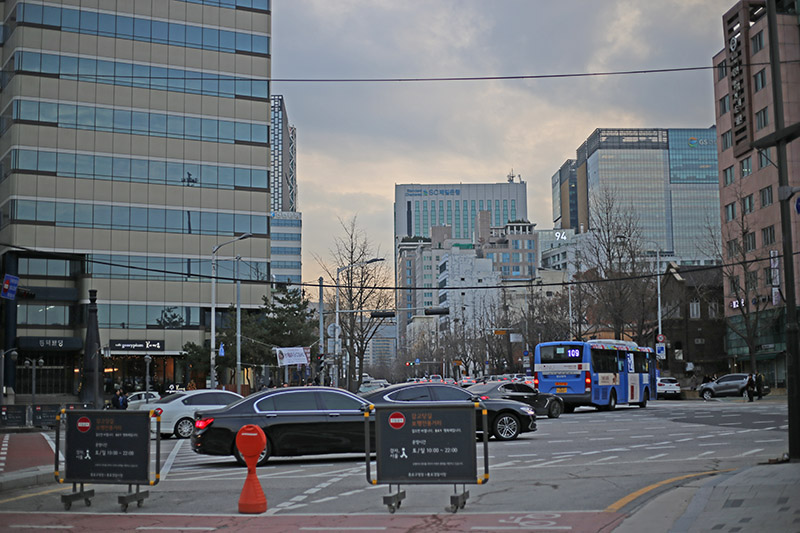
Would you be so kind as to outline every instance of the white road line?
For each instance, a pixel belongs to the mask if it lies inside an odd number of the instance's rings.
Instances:
[[[766,443],[779,442],[783,442],[783,439],[772,439],[768,440],[761,440],[753,441],[756,443]]]
[[[69,526],[47,525],[29,525],[13,524],[8,527],[16,529],[71,529],[75,526],[67,525]]]
[[[354,531],[382,531],[388,528],[381,526],[369,526],[357,527],[347,526],[346,528],[342,527],[334,527],[312,526],[307,526],[303,527],[300,527],[299,530],[304,531],[341,531],[345,530]]]
[[[603,458],[587,463],[585,464],[589,465],[592,465],[611,460],[616,459],[619,457],[617,456],[611,456]]]
[[[535,465],[537,467],[548,466],[561,462],[562,462],[567,460],[571,458],[559,458],[561,459],[557,459],[542,463]]]
[[[672,433],[674,434],[669,434],[666,436],[671,437],[684,436],[688,435],[692,435],[692,433]]]
[[[754,449],[747,452],[741,454],[736,457],[742,457],[750,455],[764,450],[760,448],[756,449]]]
[[[737,425],[741,425],[741,422],[732,422],[730,423],[720,423],[721,426],[728,426]]]
[[[508,455],[508,457],[515,457],[513,458],[520,457],[534,457],[538,455],[539,454],[532,453],[534,454],[522,454]]]
[[[669,445],[670,446],[651,446],[644,449],[650,450],[665,449],[673,449],[677,447],[673,446]]]
[[[612,437],[600,437],[596,438],[592,438],[588,439],[590,441],[598,441],[613,440],[616,438]]]
[[[562,455],[574,455],[582,453],[583,452],[577,451],[567,451],[565,452],[553,452],[552,454],[553,456]]]
[[[154,526],[141,526],[136,528],[136,530],[147,531],[213,531],[218,528],[212,527],[203,527],[199,526],[193,527],[186,526],[178,527]]]
[[[590,432],[588,431],[576,431],[572,432],[568,432],[568,434],[586,434]]]
[[[659,454],[648,457],[643,460],[646,460],[644,461],[657,459],[669,455],[665,453],[661,453],[663,454]]]
[[[168,457],[162,470],[160,475],[162,481],[166,480],[167,476],[170,471],[178,453],[180,450],[185,440],[180,440],[175,446]]]
[[[634,435],[636,436],[631,436],[628,438],[637,439],[652,438],[655,436],[653,435]]]
[[[726,443],[728,442],[724,443],[702,443],[698,445],[702,447],[715,446],[727,446],[731,443]]]

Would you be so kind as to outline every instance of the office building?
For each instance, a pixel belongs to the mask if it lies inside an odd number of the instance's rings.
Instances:
[[[800,113],[800,32],[795,2],[777,1],[777,37],[782,85],[782,106],[776,106],[770,60],[770,40],[765,1],[744,0],[735,4],[722,18],[724,35],[723,48],[712,58],[716,69],[713,77],[718,141],[720,214],[721,218],[721,246],[723,263],[737,266],[724,269],[723,285],[727,323],[726,348],[732,368],[750,372],[750,358],[745,323],[758,317],[755,350],[758,368],[773,386],[785,386],[786,318],[783,297],[786,293],[782,244],[784,239],[779,205],[778,156],[774,141],[776,130],[776,110],[782,107],[786,126],[794,129],[794,140],[790,136],[787,146],[787,171],[790,187],[800,187],[800,140],[796,140]],[[800,233],[797,229],[796,213],[792,213],[792,248],[795,254],[800,247]]]
[[[132,389],[143,385],[145,354],[154,358],[150,367],[155,387],[195,379],[203,387],[205,375],[187,367],[182,354],[185,343],[206,344],[210,338],[212,250],[217,255],[217,325],[223,326],[223,314],[235,301],[234,266],[240,257],[241,303],[246,309],[261,306],[269,278],[270,58],[271,13],[269,0],[164,0],[145,2],[124,0],[56,1],[43,2],[3,2],[3,61],[0,132],[2,172],[0,184],[0,237],[3,271],[15,275],[33,298],[5,302],[3,349],[18,348],[17,363],[6,358],[5,383],[17,393],[31,393],[31,374],[24,359],[42,358],[37,393],[72,395],[80,389],[89,289],[97,289],[100,341],[112,356],[104,361],[107,394],[115,382]]]

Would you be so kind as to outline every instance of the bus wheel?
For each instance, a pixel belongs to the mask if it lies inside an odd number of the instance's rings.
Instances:
[[[640,408],[646,408],[647,404],[647,398],[649,395],[649,391],[645,389],[644,394],[642,400],[638,405]]]
[[[615,391],[612,391],[609,398],[609,402],[607,406],[605,406],[605,410],[610,411],[614,410],[616,408],[617,400]]]

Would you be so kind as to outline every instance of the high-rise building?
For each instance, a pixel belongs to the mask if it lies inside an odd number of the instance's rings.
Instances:
[[[725,348],[732,364],[739,364],[742,371],[750,371],[746,321],[758,325],[753,334],[758,368],[773,385],[784,386],[786,377],[786,313],[782,294],[786,294],[782,243],[785,239],[781,224],[777,150],[774,145],[776,130],[776,111],[782,108],[786,127],[795,127],[794,140],[789,136],[787,147],[787,171],[790,187],[800,187],[800,142],[797,138],[797,125],[800,121],[800,31],[795,1],[777,1],[777,37],[783,104],[776,106],[770,60],[770,39],[765,0],[744,0],[735,4],[722,18],[724,36],[723,49],[714,56],[714,92],[719,143],[717,147],[720,171],[718,181],[720,201],[722,263],[733,266],[724,270],[725,315],[728,329]],[[800,250],[800,232],[792,219],[792,249]],[[795,293],[800,289],[796,282]]]
[[[631,210],[638,220],[642,241],[658,244],[663,256],[687,264],[705,264],[714,260],[704,251],[710,230],[718,230],[719,224],[714,215],[718,206],[716,128],[704,129],[596,129],[577,150],[576,161],[568,160],[552,179],[554,212],[553,217],[556,227],[573,229],[579,233],[591,227],[591,199],[604,191],[610,191],[620,209]]]
[[[280,95],[271,95],[271,130],[271,223],[272,233],[271,240],[271,272],[275,281],[298,283],[302,281],[302,214],[297,211],[296,146],[296,128],[290,125],[284,97]]]
[[[3,348],[18,348],[17,364],[6,358],[5,383],[19,393],[30,393],[30,371],[22,364],[26,358],[43,358],[37,393],[74,394],[80,387],[89,289],[97,289],[100,339],[112,357],[105,360],[106,391],[117,382],[128,388],[143,386],[145,353],[151,356],[154,387],[206,377],[190,371],[181,354],[186,343],[207,344],[211,315],[211,252],[217,257],[217,325],[223,326],[224,311],[235,302],[234,266],[239,257],[242,307],[259,307],[269,279],[270,55],[271,12],[269,0],[166,0],[139,2],[125,0],[65,1],[3,3],[3,64],[0,121],[0,237],[3,272],[18,276],[30,299],[5,302]]]

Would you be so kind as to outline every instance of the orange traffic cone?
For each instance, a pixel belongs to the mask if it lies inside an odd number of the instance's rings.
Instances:
[[[266,497],[256,474],[256,467],[259,456],[266,446],[266,437],[262,429],[255,425],[246,425],[239,430],[236,439],[236,444],[247,465],[248,471],[238,504],[239,512],[253,514],[262,513],[267,510],[267,502]]]

